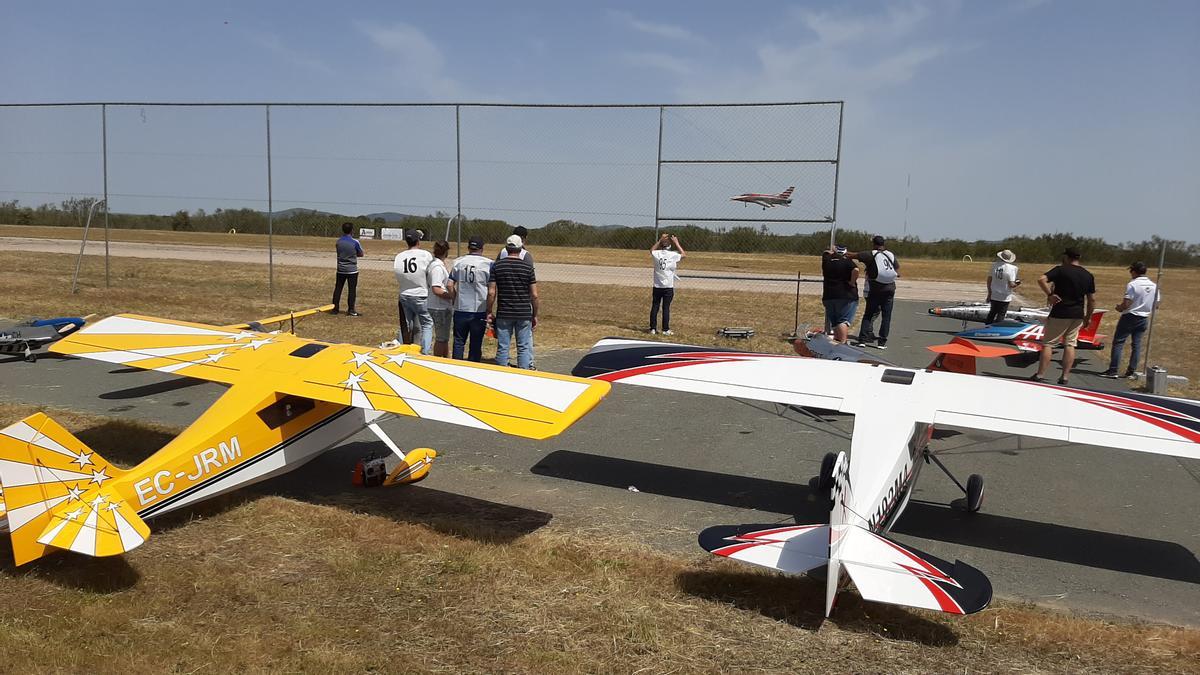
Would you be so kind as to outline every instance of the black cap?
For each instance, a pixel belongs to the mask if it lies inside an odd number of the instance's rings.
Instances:
[[[417,243],[423,238],[423,234],[421,231],[414,229],[405,230],[404,239],[407,244],[411,246]]]
[[[481,250],[484,246],[484,242],[482,237],[478,235],[472,235],[468,240],[468,250]]]
[[[1133,263],[1129,266],[1129,270],[1134,272],[1139,275],[1146,274],[1147,270],[1147,266],[1144,262],[1138,261]]]
[[[1075,260],[1079,259],[1081,256],[1080,250],[1072,246],[1065,249],[1062,254],[1070,259]]]
[[[872,240],[873,245],[877,246],[881,246],[885,245],[886,241],[884,237],[880,235],[875,235]]]

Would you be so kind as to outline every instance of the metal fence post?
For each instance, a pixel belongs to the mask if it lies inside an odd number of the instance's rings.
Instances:
[[[273,292],[274,288],[273,279],[273,196],[272,173],[271,138],[270,123],[270,105],[265,105],[266,137],[267,181],[268,213],[268,227],[269,279],[269,300],[273,300]]]
[[[1165,260],[1165,253],[1168,242],[1164,239],[1161,246],[1160,257],[1156,279],[1156,296],[1147,330],[1145,355],[1143,365],[1143,372],[1145,375],[1148,388],[1149,386],[1149,372],[1150,356],[1152,344],[1153,328],[1157,312],[1157,305],[1158,295],[1161,294],[1161,278]]]
[[[102,163],[104,218],[105,240],[105,283],[106,289],[110,287],[109,229],[108,183],[107,164],[107,132],[106,111],[107,105],[101,104],[102,118]]]
[[[456,212],[455,216],[459,219],[456,246],[456,256],[461,256],[462,230],[462,203],[461,156],[461,134],[460,105],[455,105],[456,145],[456,187],[457,193]]]
[[[844,114],[844,102],[839,102],[839,116],[835,171],[830,232],[830,250],[835,246],[835,242],[837,215],[838,192],[840,173],[840,160],[842,141],[842,137]]]
[[[655,241],[657,241],[659,234],[660,198],[662,155],[663,127],[664,106],[659,106],[659,118],[657,148],[656,180],[655,191],[654,237]]]

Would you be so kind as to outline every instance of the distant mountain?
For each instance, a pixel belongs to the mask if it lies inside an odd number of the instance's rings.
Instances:
[[[407,218],[416,217],[409,214],[405,214],[394,212],[382,212],[376,213],[366,214],[366,218],[373,220],[377,218],[383,218],[384,221],[389,223],[401,221]]]
[[[330,213],[312,209],[302,208],[292,208],[280,211],[275,211],[274,214],[277,217],[287,218],[299,215],[341,216],[340,214]]]

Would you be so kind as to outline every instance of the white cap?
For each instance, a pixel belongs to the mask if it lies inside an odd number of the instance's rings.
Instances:
[[[506,241],[506,248],[515,249],[521,249],[523,246],[523,241],[519,235],[514,234],[508,237]]]

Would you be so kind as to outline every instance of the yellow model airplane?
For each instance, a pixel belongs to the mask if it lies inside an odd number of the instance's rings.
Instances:
[[[436,452],[423,448],[404,453],[377,425],[390,415],[406,415],[537,439],[555,436],[594,407],[610,388],[606,382],[423,356],[411,346],[383,349],[320,342],[285,334],[246,330],[240,326],[212,326],[133,315],[119,315],[96,322],[54,344],[53,352],[228,384],[230,388],[186,430],[135,468],[123,470],[111,465],[45,414],[37,413],[0,431],[0,525],[10,531],[15,561],[19,566],[60,548],[98,557],[120,554],[141,545],[150,534],[145,519],[290,471],[367,427],[403,461],[388,475],[386,485],[423,479]]]

